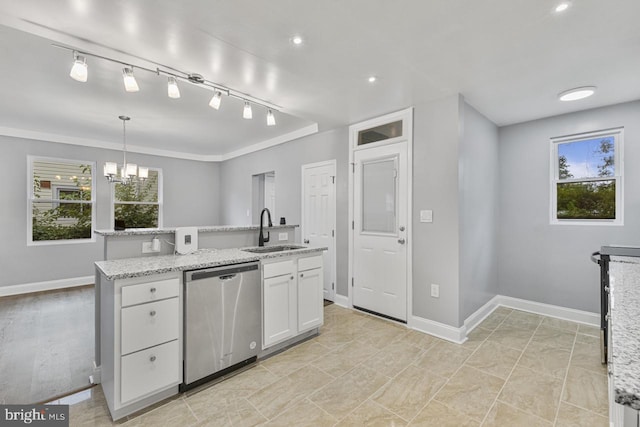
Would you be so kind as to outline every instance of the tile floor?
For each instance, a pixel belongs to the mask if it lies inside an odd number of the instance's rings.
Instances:
[[[251,426],[258,425],[281,426],[535,426],[608,426],[606,370],[599,362],[598,332],[596,328],[500,307],[471,333],[469,341],[459,346],[365,314],[331,305],[325,308],[325,323],[320,336],[259,363],[254,367],[221,383],[209,385],[169,400],[142,414],[123,420],[118,424],[140,426]],[[97,387],[58,402],[70,403],[71,425],[112,425],[100,389]]]

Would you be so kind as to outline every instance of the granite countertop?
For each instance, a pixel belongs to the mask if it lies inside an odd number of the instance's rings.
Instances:
[[[99,261],[94,264],[105,275],[108,280],[112,280],[146,276],[163,273],[178,271],[192,270],[261,260],[296,255],[310,254],[327,250],[327,247],[304,247],[306,248],[267,253],[253,253],[244,251],[240,248],[228,249],[202,249],[194,253],[186,255],[170,255],[132,258],[103,261]]]
[[[609,266],[610,278],[610,292],[611,304],[610,308],[611,322],[612,353],[613,357],[612,366],[612,376],[615,393],[615,402],[640,411],[640,258],[612,256]]]
[[[133,228],[122,230],[95,230],[94,233],[103,236],[119,236],[142,235],[169,234],[174,233],[177,227],[170,227],[166,228],[158,228],[154,229],[144,228]],[[221,226],[196,226],[199,232],[230,232],[234,231],[259,230],[260,226],[258,225],[242,225],[240,226],[225,225]],[[289,224],[283,225],[275,224],[271,227],[264,228],[267,230],[286,228],[295,228],[300,226],[297,224]]]

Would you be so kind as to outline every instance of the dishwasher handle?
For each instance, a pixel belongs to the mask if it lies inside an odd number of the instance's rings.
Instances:
[[[222,280],[228,280],[236,276],[236,274],[256,270],[258,270],[258,263],[251,263],[249,264],[244,264],[227,266],[218,268],[199,270],[185,272],[185,281],[190,282],[214,277],[218,277]]]

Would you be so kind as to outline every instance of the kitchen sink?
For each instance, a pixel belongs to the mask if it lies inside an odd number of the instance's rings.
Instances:
[[[279,245],[277,246],[272,246],[258,247],[243,249],[242,250],[247,252],[256,253],[269,253],[286,251],[300,249],[304,249],[307,247],[295,245]]]

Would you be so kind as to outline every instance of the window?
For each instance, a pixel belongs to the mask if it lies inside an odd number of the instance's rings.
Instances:
[[[403,124],[402,120],[388,123],[371,128],[359,131],[358,136],[357,145],[363,145],[402,136]]]
[[[148,178],[143,181],[126,184],[115,183],[113,187],[113,204],[114,224],[117,222],[127,228],[158,228],[162,226],[162,177],[161,170],[157,169],[150,169]]]
[[[622,176],[622,143],[623,129],[597,132],[569,137],[551,139],[552,150],[551,215],[551,224],[604,224],[623,225]]]
[[[93,162],[87,162],[49,158],[43,158],[28,156],[29,175],[28,202],[28,244],[63,243],[85,241],[93,241],[93,227],[95,216],[94,211]]]

